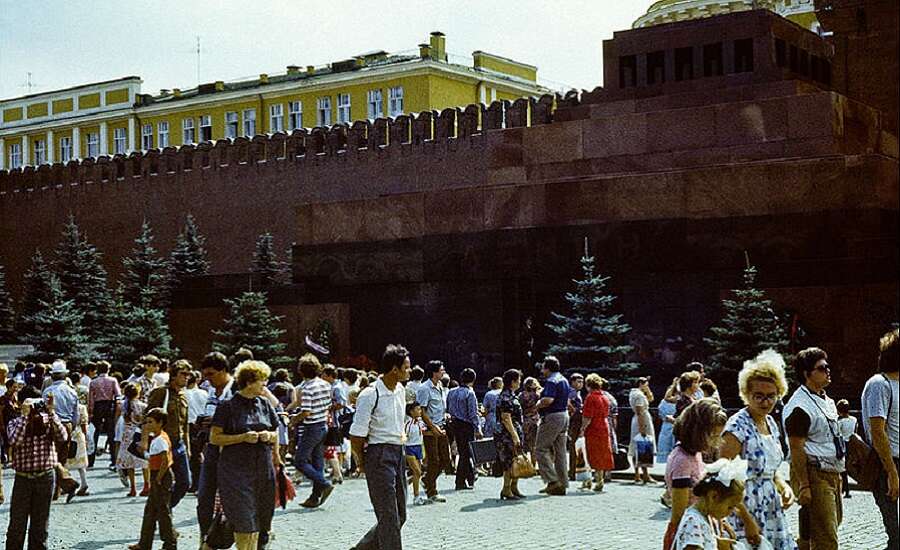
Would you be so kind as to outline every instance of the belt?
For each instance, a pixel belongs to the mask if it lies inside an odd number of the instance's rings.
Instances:
[[[17,471],[15,475],[28,479],[36,479],[44,477],[49,475],[54,471],[51,469],[38,472],[19,472]]]

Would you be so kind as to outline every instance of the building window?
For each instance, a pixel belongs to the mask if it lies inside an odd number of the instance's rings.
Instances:
[[[626,88],[635,87],[637,84],[637,60],[635,55],[619,56],[619,88]]]
[[[194,118],[186,118],[182,120],[183,135],[182,144],[190,144],[195,143],[196,139],[195,129],[194,124]]]
[[[707,44],[703,46],[703,63],[704,77],[709,77],[722,76],[724,71],[723,58],[723,52],[722,43]]]
[[[253,137],[256,133],[256,113],[255,109],[247,109],[243,111],[243,130],[244,136],[249,137]]]
[[[44,140],[34,140],[34,150],[33,155],[34,161],[34,165],[40,165],[46,163],[46,148]]]
[[[321,97],[317,99],[317,126],[331,126],[331,104],[330,97]]]
[[[153,128],[152,124],[144,124],[142,127],[141,145],[143,150],[148,150],[153,148]]]
[[[302,105],[301,101],[293,101],[289,103],[289,129],[294,130],[302,128]]]
[[[745,72],[753,72],[754,68],[754,64],[753,39],[742,39],[734,41],[734,72],[738,73]]]
[[[338,94],[337,99],[337,123],[348,123],[351,119],[351,110],[350,94]]]
[[[169,125],[167,121],[163,121],[158,123],[157,129],[158,131],[158,147],[162,149],[169,146]]]
[[[238,129],[238,112],[226,112],[225,117],[225,137],[229,139],[234,139],[237,137]]]
[[[61,162],[65,163],[73,158],[73,152],[72,137],[62,137],[59,142],[60,150],[60,158]]]
[[[404,108],[403,103],[403,88],[398,86],[399,87],[393,87],[389,89],[389,116],[397,116],[403,113]]]
[[[270,128],[269,126],[270,133],[283,132],[284,128],[283,105],[281,104],[270,105]]]
[[[98,157],[100,150],[100,143],[99,134],[91,132],[86,134],[87,157]]]
[[[383,104],[382,89],[374,89],[368,91],[367,98],[367,111],[369,120],[383,117]]]
[[[199,128],[200,132],[200,142],[208,142],[212,140],[212,130],[211,115],[200,115],[200,124]]]
[[[126,154],[127,145],[126,128],[116,128],[113,135],[114,139],[114,154]]]
[[[11,169],[21,168],[22,164],[22,148],[20,143],[14,143],[10,145],[9,165]]]
[[[666,79],[666,68],[665,51],[657,51],[647,54],[647,84],[652,85],[665,83]]]

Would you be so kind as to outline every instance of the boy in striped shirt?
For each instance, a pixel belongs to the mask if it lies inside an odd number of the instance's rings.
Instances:
[[[312,494],[301,505],[307,508],[315,508],[323,504],[333,490],[333,486],[326,478],[324,472],[324,442],[327,431],[327,420],[332,404],[332,388],[330,384],[319,377],[322,367],[318,359],[312,354],[306,354],[299,360],[299,368],[304,381],[298,388],[300,405],[300,411],[297,415],[302,424],[297,444],[296,466],[313,484]]]

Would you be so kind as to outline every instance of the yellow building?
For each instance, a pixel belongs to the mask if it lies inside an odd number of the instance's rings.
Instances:
[[[537,84],[537,67],[480,51],[473,52],[471,66],[449,61],[444,34],[435,31],[427,44],[420,44],[418,55],[403,55],[377,51],[319,67],[288,66],[282,75],[260,75],[258,79],[236,82],[213,82],[190,89],[161,90],[156,96],[141,93],[141,78],[134,76],[0,101],[0,169],[12,170],[23,166],[67,161],[79,158],[128,153],[141,150],[320,126],[460,106],[472,103],[541,95],[551,91]]]
[[[814,0],[661,0],[652,4],[646,13],[634,22],[633,27],[637,28],[673,22],[712,16],[721,14],[760,8],[769,9],[814,32],[820,32],[820,27],[815,14]]]

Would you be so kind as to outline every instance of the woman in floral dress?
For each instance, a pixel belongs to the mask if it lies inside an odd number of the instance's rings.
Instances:
[[[519,399],[523,412],[524,450],[528,452],[534,465],[537,465],[534,449],[538,425],[540,421],[540,417],[536,405],[540,398],[540,393],[541,389],[537,380],[532,377],[527,377],[524,382],[524,389],[519,395]]]
[[[515,392],[519,387],[521,379],[521,372],[515,369],[509,369],[503,375],[503,389],[499,396],[496,411],[496,416],[499,427],[494,434],[494,441],[498,455],[498,460],[503,470],[503,487],[500,496],[501,500],[518,500],[525,497],[519,491],[517,485],[518,479],[513,476],[513,461],[515,457],[523,452],[522,443],[524,438],[523,425],[523,408]]]
[[[794,497],[789,485],[778,476],[777,469],[785,457],[780,443],[778,425],[770,415],[775,404],[788,391],[784,373],[784,360],[775,351],[767,350],[751,361],[746,361],[738,379],[741,398],[747,406],[731,417],[727,423],[722,437],[720,456],[730,459],[739,456],[748,461],[748,476],[743,504],[728,519],[739,539],[756,546],[763,537],[777,550],[796,550],[797,546],[783,511],[792,504]]]
[[[124,431],[117,459],[117,467],[127,472],[130,486],[129,497],[136,497],[136,479],[135,470],[140,469],[143,475],[144,485],[140,495],[146,496],[149,492],[148,478],[149,474],[147,461],[139,458],[128,451],[130,445],[136,432],[139,432],[146,405],[140,398],[140,386],[136,384],[126,384],[124,391],[124,400],[122,408],[122,416],[124,420]]]

